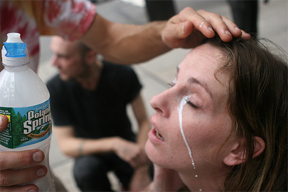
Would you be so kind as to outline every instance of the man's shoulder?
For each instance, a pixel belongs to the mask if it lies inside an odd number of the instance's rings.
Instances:
[[[126,96],[134,92],[138,93],[142,86],[137,74],[134,70],[133,67],[125,65],[102,62],[104,63],[104,69],[102,75],[101,74],[103,82],[109,82],[105,84],[107,88],[108,83],[109,84],[109,88],[113,87],[116,88],[112,90],[117,90],[121,92],[122,94]]]
[[[115,70],[124,70],[122,71],[129,70],[133,70],[131,66],[122,64],[118,64],[112,63],[104,60],[102,61],[104,66],[104,67],[110,70],[114,69]]]
[[[64,90],[66,91],[70,89],[74,86],[75,86],[73,82],[73,80],[65,81],[62,80],[59,74],[58,74],[54,76],[49,80],[47,81],[46,85],[50,92],[63,92]]]
[[[127,78],[132,75],[134,76],[136,74],[132,67],[127,65],[119,64],[115,64],[110,62],[104,61],[103,60],[104,72],[105,73],[109,76],[122,77],[127,77]]]
[[[48,80],[46,84],[48,88],[49,87],[52,87],[56,85],[58,85],[62,83],[62,81],[59,74],[56,74],[56,75],[52,77],[52,78]]]

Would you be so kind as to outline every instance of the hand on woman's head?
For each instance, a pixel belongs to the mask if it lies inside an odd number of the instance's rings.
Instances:
[[[167,23],[166,27],[162,33],[162,39],[167,46],[171,48],[180,48],[178,47],[187,48],[193,48],[197,46],[206,38],[210,38],[214,37],[216,33],[219,35],[222,40],[226,42],[231,41],[234,37],[238,38],[241,37],[247,40],[251,38],[249,34],[238,28],[237,25],[227,18],[218,14],[202,10],[196,11],[192,7],[187,7],[178,14],[170,19]]]

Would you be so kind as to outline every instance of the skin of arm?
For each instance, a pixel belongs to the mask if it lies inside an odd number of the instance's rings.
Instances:
[[[162,31],[166,24],[166,21],[153,22],[143,25],[122,24],[111,22],[107,20],[98,14],[97,14],[92,24],[89,29],[84,35],[81,39],[81,41],[99,53],[107,60],[116,63],[128,64],[139,63],[147,60],[164,53],[170,50],[162,41],[161,36]]]
[[[85,155],[105,153],[113,151],[113,147],[114,143],[118,141],[118,138],[114,137],[109,138],[97,139],[85,139],[85,142],[83,138],[78,138],[74,136],[74,130],[72,126],[54,126],[54,130],[53,130],[56,134],[57,140],[60,148],[63,153],[68,156],[73,157],[77,157],[80,155]],[[81,154],[79,154],[79,149],[81,145],[82,147]]]
[[[233,35],[235,37],[242,37],[249,40],[251,36],[238,28],[232,21],[215,13],[207,12],[203,10],[195,11],[192,7],[187,7],[178,14],[167,21],[161,21],[151,22],[144,25],[122,24],[112,22],[107,20],[98,14],[97,13],[90,27],[80,40],[100,54],[108,61],[124,64],[132,64],[144,62],[157,56],[167,52],[173,48],[192,48],[196,46],[205,38],[210,38],[214,36],[216,31],[223,41],[230,41]],[[50,34],[53,35],[60,35],[58,34]]]
[[[147,116],[142,98],[140,94],[138,94],[131,104],[132,104],[132,108],[139,127],[139,131],[137,135],[137,143],[131,143],[133,142],[124,141],[118,142],[117,145],[114,145],[114,152],[121,158],[129,163],[132,167],[136,168],[145,165],[150,164],[150,161],[147,156],[145,150],[145,143],[148,137],[148,133],[150,129],[150,124],[148,119]],[[126,145],[121,145],[125,143],[122,142],[126,142]]]
[[[80,40],[88,46],[92,48],[103,56],[107,60],[115,63],[130,64],[143,62],[167,52],[173,48],[192,48],[198,45],[204,38],[212,38],[217,33],[223,41],[230,41],[234,37],[242,37],[249,40],[251,36],[238,28],[232,21],[227,18],[215,13],[207,12],[203,10],[195,11],[192,7],[187,7],[178,14],[167,21],[161,21],[151,22],[145,25],[120,24],[109,21],[97,14],[93,22],[88,30]]]
[[[79,138],[75,137],[74,128],[71,126],[54,126],[54,130],[56,134],[58,143],[60,148],[65,155],[72,157],[77,157],[80,155],[101,154],[102,153],[114,152],[121,158],[127,162],[131,164],[131,166],[136,167],[150,162],[146,155],[144,148],[145,143],[147,139],[147,135],[150,129],[150,125],[148,120],[142,99],[139,94],[132,103],[134,113],[139,125],[139,134],[137,138],[137,144],[123,139],[119,137],[113,137],[97,139],[87,139]],[[79,154],[79,149],[81,145],[81,154]]]
[[[132,105],[133,111],[137,120],[139,128],[139,131],[137,137],[137,143],[144,149],[145,149],[145,145],[148,138],[148,132],[149,132],[151,128],[147,115],[144,104],[143,100],[140,94],[139,94],[132,103]]]
[[[129,191],[133,192],[140,191],[148,185],[151,181],[149,174],[149,169],[151,165],[150,161],[147,156],[145,150],[145,144],[148,138],[148,132],[150,131],[151,127],[148,119],[143,100],[140,93],[132,103],[132,108],[138,123],[139,129],[139,131],[137,137],[137,142],[142,149],[142,154],[140,157],[142,162],[143,161],[142,165],[136,168],[129,187]]]

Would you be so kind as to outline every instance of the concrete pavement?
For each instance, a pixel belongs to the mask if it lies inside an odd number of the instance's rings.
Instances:
[[[133,66],[137,73],[144,87],[142,94],[145,100],[146,107],[149,117],[153,114],[153,110],[149,104],[150,99],[155,95],[167,89],[168,87],[167,83],[172,81],[174,76],[176,67],[184,57],[189,50],[175,49],[163,55],[144,63]],[[288,53],[288,0],[270,0],[269,4],[265,5],[261,1],[260,5],[259,24],[259,36],[262,37],[268,38],[283,48]],[[98,13],[112,21],[126,23],[143,24],[147,22],[147,16],[144,7],[138,4],[133,4],[120,1],[104,1],[97,6]],[[64,184],[69,191],[74,192],[79,191],[74,182],[72,172],[73,160],[65,156],[59,151],[55,137],[53,135],[50,153],[50,160],[51,168]],[[187,6],[190,6],[197,10],[202,9],[209,11],[218,13],[232,19],[230,12],[229,7],[225,0],[176,0],[175,5],[178,12]],[[39,75],[42,79],[45,82],[58,71],[49,65],[49,59],[51,58],[52,54],[49,48],[50,37],[41,37],[41,56],[39,71]],[[118,190],[117,181],[113,176],[113,174],[109,174],[113,181],[115,190]],[[132,122],[135,127],[135,119]]]

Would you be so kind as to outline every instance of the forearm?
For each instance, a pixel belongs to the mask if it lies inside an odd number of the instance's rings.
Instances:
[[[113,146],[117,139],[116,137],[110,137],[112,138],[94,139],[72,138],[62,141],[62,145],[60,142],[60,147],[63,153],[68,156],[72,157],[76,157],[86,155],[97,154],[108,153],[113,151]]]
[[[111,61],[117,63],[128,64],[139,63],[150,59],[154,57],[164,53],[170,50],[163,42],[161,38],[161,33],[166,24],[166,21],[156,22],[152,22],[145,25],[137,25],[123,24],[113,23],[105,19],[99,15],[97,15],[92,25],[85,35],[80,39],[86,44],[102,55],[106,60]]]
[[[108,54],[103,54],[104,58],[110,59],[110,58],[119,63],[130,64],[143,62],[162,54],[170,50],[163,42],[161,38],[161,32],[165,26],[166,22],[152,22],[143,26],[127,25],[125,26],[118,24],[113,27],[116,28],[111,30],[115,33],[115,32],[120,31],[121,34],[125,34],[122,36],[120,36],[114,44],[107,45],[108,50],[114,49],[111,53],[110,51],[105,52]]]
[[[137,142],[144,150],[146,142],[148,138],[148,132],[150,131],[151,127],[149,121],[145,121],[139,125],[140,129],[139,128],[139,132],[137,136]]]

